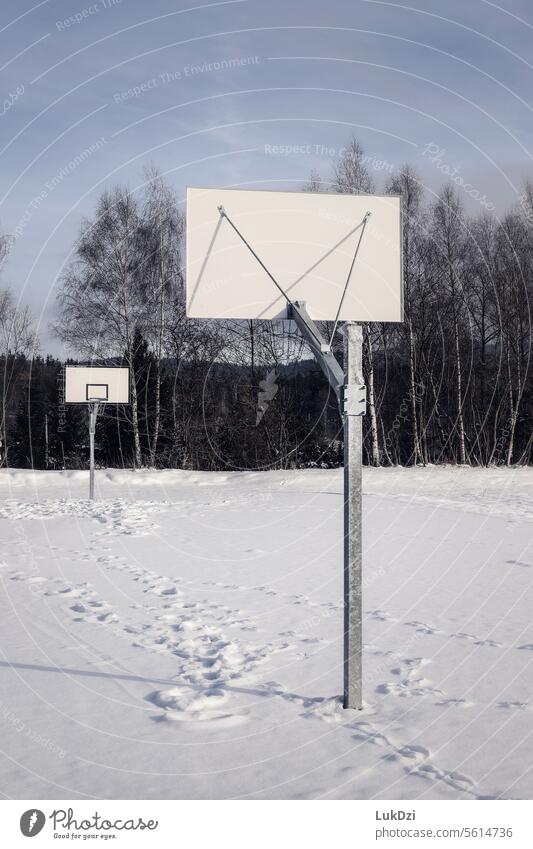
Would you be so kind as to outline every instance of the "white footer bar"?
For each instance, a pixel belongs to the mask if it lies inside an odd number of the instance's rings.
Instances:
[[[364,800],[332,801],[186,801],[128,800],[74,801],[25,800],[0,802],[2,845],[8,847],[31,845],[37,847],[72,845],[152,846],[157,848],[218,849],[322,849],[335,845],[350,849],[365,849],[370,846],[393,847],[508,847],[523,849],[533,846],[530,802],[505,800],[381,801]],[[36,837],[35,844],[28,844],[28,837]]]

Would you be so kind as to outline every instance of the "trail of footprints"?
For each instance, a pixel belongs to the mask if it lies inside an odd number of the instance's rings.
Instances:
[[[382,759],[399,762],[407,774],[433,782],[441,782],[455,790],[478,798],[474,790],[474,780],[456,770],[444,770],[429,761],[433,754],[426,747],[416,744],[399,744],[373,726],[371,722],[356,720],[342,708],[342,700],[338,698],[308,698],[289,692],[276,682],[266,682],[263,686],[268,694],[281,698],[297,705],[302,709],[302,716],[307,719],[320,720],[330,724],[341,725],[351,731],[353,739],[383,749]],[[354,768],[348,768],[352,773]]]
[[[386,760],[400,762],[407,773],[434,782],[441,782],[449,786],[456,791],[470,793],[475,796],[473,791],[474,783],[469,777],[457,771],[449,771],[441,769],[430,762],[431,752],[422,745],[398,745],[393,742],[384,734],[375,730],[368,722],[357,722],[355,728],[354,739],[363,741],[382,747],[385,751],[384,756]]]
[[[194,582],[168,578],[137,565],[129,564],[124,558],[111,554],[100,546],[97,562],[101,568],[126,571],[134,583],[138,583],[143,594],[153,597],[154,606],[131,602],[130,609],[150,614],[150,622],[135,620],[134,614],[129,621],[121,621],[111,605],[97,594],[89,582],[71,584],[60,578],[29,577],[20,571],[11,573],[11,580],[24,580],[35,585],[44,595],[57,597],[66,604],[66,609],[74,622],[102,625],[112,628],[114,635],[129,641],[132,646],[164,654],[170,653],[179,659],[176,678],[180,685],[151,693],[146,698],[162,711],[154,718],[159,721],[201,722],[203,727],[241,724],[247,720],[246,712],[227,709],[230,693],[223,687],[230,682],[247,678],[247,684],[257,667],[275,654],[293,649],[292,643],[286,640],[254,644],[228,636],[228,630],[234,628],[251,634],[259,630],[241,610],[206,599],[189,600],[188,585],[197,586]]]
[[[464,632],[446,633],[431,625],[417,620],[404,623],[405,625],[414,629],[417,633],[427,635],[439,635],[451,638],[464,639],[472,642],[477,646],[486,646],[490,647],[501,648],[502,644],[491,639],[484,639],[472,634]],[[368,611],[366,615],[374,620],[396,622],[392,616],[384,611],[378,609]],[[518,648],[526,648],[526,646],[522,646]]]
[[[114,538],[118,534],[133,536],[139,536],[151,533],[158,526],[150,520],[150,516],[170,506],[170,502],[140,501],[134,503],[118,498],[108,502],[97,502],[64,498],[56,500],[34,502],[21,502],[14,499],[6,499],[0,507],[0,518],[12,520],[46,520],[64,516],[79,519],[91,519],[102,527],[94,536],[102,538]]]
[[[231,584],[208,580],[202,582],[203,585],[226,591],[232,591],[237,590],[247,592],[254,591],[271,598],[276,598],[292,606],[304,606],[310,609],[321,609],[325,611],[330,612],[341,610],[343,606],[341,603],[325,602],[314,602],[306,595],[295,593],[288,593],[273,589],[271,586],[263,584],[250,586],[244,586],[236,584]]]
[[[464,698],[449,698],[424,677],[422,671],[427,662],[423,657],[404,658],[390,670],[391,674],[398,677],[390,681],[378,684],[374,690],[381,695],[392,695],[403,698],[412,697],[437,697],[435,705],[443,707],[472,707],[473,703]],[[470,641],[473,645],[496,648],[501,647],[501,643],[491,639],[484,639],[466,632],[450,633],[446,634],[428,623],[416,620],[412,620],[403,624],[412,629],[414,635],[438,635],[454,639]],[[388,613],[380,609],[374,609],[366,612],[366,616],[374,621],[395,623],[398,621]],[[385,652],[366,647],[376,655],[393,657],[395,653]],[[526,649],[530,646],[518,646],[517,649]]]
[[[13,580],[23,580],[46,596],[56,596],[63,600],[73,621],[112,628],[114,634],[130,641],[133,646],[156,652],[171,653],[178,658],[177,685],[149,693],[146,697],[158,710],[154,720],[175,723],[190,723],[189,727],[216,728],[236,726],[247,721],[247,711],[236,709],[232,703],[231,682],[252,683],[256,669],[275,653],[297,649],[296,643],[304,646],[321,640],[293,631],[282,632],[279,636],[285,640],[255,645],[228,637],[227,630],[233,628],[252,634],[259,629],[242,611],[207,599],[189,600],[191,587],[199,588],[197,583],[165,577],[143,567],[131,564],[100,545],[97,561],[101,568],[125,571],[154,602],[153,607],[132,603],[130,608],[150,613],[150,621],[121,621],[111,605],[99,596],[88,582],[70,585],[61,578],[48,579],[15,571],[8,576]],[[398,745],[366,721],[348,721],[338,699],[307,698],[288,692],[276,682],[256,683],[257,693],[290,701],[300,707],[303,717],[347,725],[353,733],[353,738],[384,749],[383,758],[400,762],[408,773],[436,782],[442,782],[457,791],[474,795],[472,779],[457,772],[441,770],[429,761],[431,754],[423,745]],[[392,651],[380,651],[368,645],[367,650],[383,657],[383,664],[389,668],[395,679],[375,685],[376,693],[406,698],[433,697],[437,706],[469,707],[470,703],[463,699],[448,698],[423,675],[424,657],[405,658]],[[319,605],[306,597],[277,592],[264,585],[250,588],[295,603],[337,610],[341,605]],[[496,647],[501,644],[464,632],[447,636],[471,641],[474,645]],[[414,620],[404,624],[418,633],[428,635],[442,633],[427,623]],[[395,621],[386,611],[368,610],[366,616],[381,622]],[[236,585],[204,580],[203,585],[229,590],[244,589]],[[527,710],[530,706],[520,702],[502,702],[497,707]],[[518,649],[533,649],[529,644]]]
[[[314,699],[304,705],[307,709],[303,715],[307,718],[318,718],[327,723],[343,725],[351,730],[353,739],[383,749],[383,760],[398,762],[408,774],[433,782],[441,782],[449,786],[455,791],[464,792],[477,798],[474,788],[474,781],[469,777],[457,771],[450,771],[440,768],[430,761],[432,757],[431,751],[422,745],[396,743],[388,736],[376,728],[370,721],[347,719],[340,699]],[[412,661],[405,662],[412,671],[420,664]]]

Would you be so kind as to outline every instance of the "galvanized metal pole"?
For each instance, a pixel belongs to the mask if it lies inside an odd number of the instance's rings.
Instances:
[[[89,496],[90,500],[94,500],[94,476],[95,472],[94,463],[94,452],[95,432],[96,422],[98,411],[98,402],[91,402],[89,405],[89,428],[90,450],[90,477]]]
[[[362,709],[362,425],[361,402],[364,410],[364,393],[362,363],[362,327],[354,322],[346,322],[344,328],[345,407],[344,420],[344,695],[343,708]]]

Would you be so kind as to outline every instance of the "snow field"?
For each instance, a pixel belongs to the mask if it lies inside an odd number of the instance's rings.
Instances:
[[[1,472],[2,679],[0,716],[3,726],[2,790],[6,796],[27,798],[529,798],[532,786],[532,689],[533,473],[527,469],[433,468],[365,470],[364,711],[342,711],[342,471],[247,473],[97,472],[97,502],[87,502],[87,473]]]

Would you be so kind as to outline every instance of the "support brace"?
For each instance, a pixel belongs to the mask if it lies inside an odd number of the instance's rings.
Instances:
[[[341,418],[348,416],[363,416],[366,411],[366,388],[364,384],[348,385],[345,374],[319,329],[307,313],[304,302],[297,301],[293,302],[288,301],[287,306],[288,318],[295,321],[302,335],[309,346],[317,362],[335,393],[338,402]]]
[[[308,314],[305,307],[305,303],[297,301],[293,302],[287,301],[287,317],[295,322],[327,379],[335,394],[342,412],[343,401],[344,373],[339,363],[333,354],[329,345],[320,332],[318,328]]]

